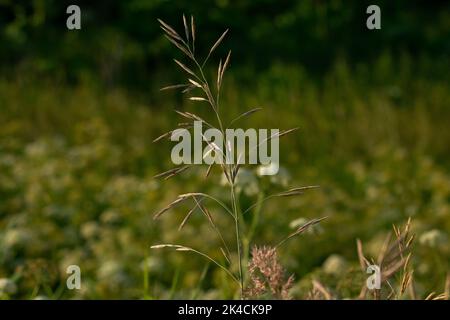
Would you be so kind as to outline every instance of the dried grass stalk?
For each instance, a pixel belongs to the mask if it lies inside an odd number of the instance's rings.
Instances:
[[[252,257],[249,263],[248,269],[249,273],[249,285],[246,290],[245,293],[246,298],[260,298],[263,296],[267,296],[273,299],[280,299],[287,300],[291,299],[289,292],[294,281],[294,277],[292,275],[286,278],[284,268],[279,264],[276,248],[263,246],[264,247],[255,247],[252,248]]]

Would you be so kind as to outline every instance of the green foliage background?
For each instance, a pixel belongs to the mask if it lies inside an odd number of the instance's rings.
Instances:
[[[150,142],[180,121],[172,109],[193,110],[209,118],[208,112],[177,93],[158,92],[160,87],[183,80],[171,58],[182,58],[163,37],[155,18],[161,18],[180,29],[182,13],[196,16],[199,52],[205,52],[226,27],[231,32],[213,62],[232,49],[232,62],[224,83],[223,104],[227,120],[257,105],[265,109],[241,124],[245,127],[280,128],[301,127],[298,133],[281,141],[281,160],[292,185],[321,185],[320,189],[309,192],[299,198],[269,202],[263,210],[254,243],[273,244],[291,230],[289,225],[299,218],[329,217],[317,231],[298,237],[281,250],[280,257],[287,270],[297,276],[293,296],[302,299],[311,287],[311,278],[318,278],[340,297],[356,297],[366,275],[358,269],[355,239],[361,238],[369,256],[376,256],[393,223],[401,224],[411,216],[417,238],[412,255],[418,294],[423,298],[431,291],[442,292],[449,269],[450,191],[449,144],[450,97],[449,88],[450,12],[448,2],[396,1],[376,1],[382,11],[382,30],[367,31],[364,1],[217,0],[213,1],[16,1],[0,0],[0,278],[11,280],[17,288],[11,292],[0,286],[1,298],[232,298],[236,290],[222,273],[195,256],[149,250],[150,245],[162,242],[181,243],[216,254],[217,240],[199,214],[181,233],[176,230],[188,207],[180,207],[154,223],[151,215],[183,192],[200,191],[226,197],[217,171],[205,181],[203,166],[165,183],[152,178],[155,174],[170,168],[170,145]],[[65,8],[75,2],[82,9],[82,31],[67,31]],[[82,270],[82,291],[69,291],[65,286],[67,265],[78,264]],[[277,182],[254,176],[260,195],[278,190]],[[259,195],[241,194],[242,206],[252,203]],[[212,207],[223,226],[219,209]]]

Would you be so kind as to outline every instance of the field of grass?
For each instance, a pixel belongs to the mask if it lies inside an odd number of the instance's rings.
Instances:
[[[153,139],[183,121],[173,110],[194,111],[208,119],[212,117],[206,110],[174,93],[158,92],[158,88],[174,81],[169,76],[156,75],[144,95],[122,88],[105,88],[88,80],[78,85],[70,85],[29,75],[25,71],[13,79],[0,78],[0,279],[0,298],[146,298],[236,298],[237,289],[220,269],[191,253],[150,250],[150,246],[159,243],[179,243],[208,252],[219,260],[216,248],[219,240],[199,213],[180,233],[177,227],[190,207],[180,206],[155,222],[152,215],[184,192],[207,192],[226,200],[219,169],[205,179],[206,166],[199,166],[167,181],[153,179],[154,174],[170,169],[170,143],[152,143]],[[284,268],[296,278],[291,292],[292,298],[306,298],[311,291],[313,279],[317,280],[337,298],[356,298],[368,275],[359,266],[356,239],[362,240],[366,257],[377,257],[393,224],[402,225],[411,217],[414,239],[411,261],[418,298],[425,298],[430,292],[443,293],[450,266],[450,166],[448,160],[450,156],[450,86],[447,63],[386,53],[371,65],[350,66],[341,59],[322,77],[312,76],[300,66],[277,64],[260,71],[231,68],[225,80],[221,99],[225,118],[229,120],[252,107],[265,108],[242,122],[242,127],[287,129],[298,126],[300,130],[280,140],[282,174],[273,178],[256,176],[255,168],[248,167],[249,181],[241,186],[239,197],[243,210],[258,199],[278,190],[285,184],[296,186],[320,185],[320,189],[310,190],[299,197],[272,199],[262,208],[254,231],[253,244],[275,244],[298,225],[311,219],[327,216],[326,220],[283,246],[278,253]],[[82,269],[82,289],[70,291],[66,287],[66,267],[73,263]],[[229,224],[218,212],[216,224]],[[235,237],[231,231],[224,238]],[[213,206],[210,211],[221,211]]]

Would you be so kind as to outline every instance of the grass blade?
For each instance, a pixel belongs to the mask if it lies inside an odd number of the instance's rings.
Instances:
[[[170,244],[161,244],[157,245],[151,246],[151,249],[172,248],[173,248],[178,251],[182,251],[193,252],[207,259],[215,264],[229,275],[236,283],[240,284],[240,283],[230,270],[205,253],[202,252],[186,246]]]
[[[323,218],[315,219],[314,219],[308,222],[301,226],[295,231],[289,235],[284,239],[277,244],[276,246],[277,248],[283,244],[290,239],[302,233],[310,227],[318,223],[327,218],[328,217],[321,217]]]
[[[243,113],[231,121],[228,127],[229,127],[234,123],[240,119],[250,115],[263,109],[259,107],[257,107]]]
[[[196,74],[190,69],[182,63],[176,59],[173,60],[184,70],[188,73],[192,75],[197,78],[198,78]]]
[[[219,45],[228,32],[229,29],[227,29],[219,38],[211,48],[209,54],[211,54]]]
[[[184,28],[185,32],[186,40],[189,44],[190,37],[189,36],[189,30],[188,28],[186,19],[184,13],[182,17],[183,19]]]

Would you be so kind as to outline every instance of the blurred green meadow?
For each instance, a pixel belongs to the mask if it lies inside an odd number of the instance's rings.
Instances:
[[[219,299],[236,297],[236,288],[222,271],[202,258],[189,253],[151,250],[149,246],[160,243],[178,243],[202,250],[219,259],[218,239],[200,214],[194,215],[181,232],[177,229],[190,206],[179,206],[155,222],[152,215],[184,192],[206,192],[226,201],[228,191],[221,183],[221,173],[216,167],[206,179],[207,165],[197,166],[167,181],[154,179],[154,175],[173,167],[170,158],[172,143],[152,140],[184,121],[173,110],[194,111],[206,119],[214,119],[207,109],[178,93],[160,92],[159,88],[178,81],[180,77],[170,59],[175,54],[160,34],[155,17],[165,18],[180,27],[181,12],[200,13],[199,37],[216,38],[222,30],[232,25],[231,37],[246,32],[245,22],[228,21],[226,15],[243,9],[218,0],[209,11],[185,2],[169,10],[166,2],[129,1],[136,6],[116,5],[119,12],[149,12],[145,24],[154,36],[147,52],[127,31],[140,29],[130,24],[131,18],[123,20],[101,20],[107,27],[104,51],[99,51],[93,35],[79,36],[84,48],[73,45],[77,36],[62,29],[67,52],[55,44],[55,51],[47,56],[40,46],[52,46],[36,40],[33,30],[45,31],[55,9],[50,9],[41,24],[24,23],[4,15],[2,54],[4,60],[0,77],[0,297],[4,299],[172,299]],[[447,274],[450,270],[450,129],[450,103],[448,14],[444,16],[422,34],[430,43],[424,51],[395,49],[389,41],[380,50],[357,59],[338,50],[314,66],[308,65],[309,53],[297,59],[294,50],[301,50],[303,43],[285,43],[286,57],[277,57],[276,50],[269,46],[266,53],[257,32],[265,33],[264,13],[254,13],[260,29],[249,31],[263,49],[239,53],[240,43],[231,43],[237,50],[224,81],[221,99],[223,116],[228,121],[250,108],[260,107],[264,109],[239,123],[242,128],[300,128],[298,132],[280,139],[281,174],[271,177],[258,176],[256,167],[246,167],[247,181],[240,186],[239,199],[243,209],[265,196],[288,186],[320,185],[299,197],[272,199],[263,206],[253,231],[252,244],[274,244],[309,219],[327,216],[319,225],[282,246],[278,255],[287,272],[295,275],[292,298],[305,298],[312,287],[312,280],[317,279],[340,298],[356,298],[368,275],[359,268],[356,239],[361,239],[367,256],[376,257],[393,225],[403,225],[411,216],[413,231],[416,235],[411,257],[418,298],[424,298],[431,292],[444,293]],[[298,12],[311,14],[289,16],[287,12],[296,1],[285,1],[284,23],[297,19],[320,34],[306,18],[322,17],[320,4],[298,5]],[[74,264],[81,267],[82,290],[68,290],[66,267]],[[321,4],[330,11],[342,9],[351,16],[358,6],[335,1],[331,5]],[[125,46],[123,66],[107,55],[116,43]],[[310,43],[321,43],[317,57],[333,44],[331,35],[323,39],[313,33]],[[220,208],[211,205],[217,224],[225,226],[229,223]],[[14,13],[22,7],[26,18],[30,12],[26,4],[13,7],[7,0],[3,5]],[[86,67],[86,54],[77,60],[74,54],[91,50],[93,63]],[[226,239],[234,239],[233,228],[231,224]],[[281,35],[289,40],[289,27]],[[261,61],[246,62],[253,55]],[[21,42],[20,31],[29,38]],[[211,67],[208,74],[214,78],[215,70]],[[209,20],[218,30],[208,28]],[[315,51],[305,44],[313,57]],[[28,52],[18,58],[16,52]]]

